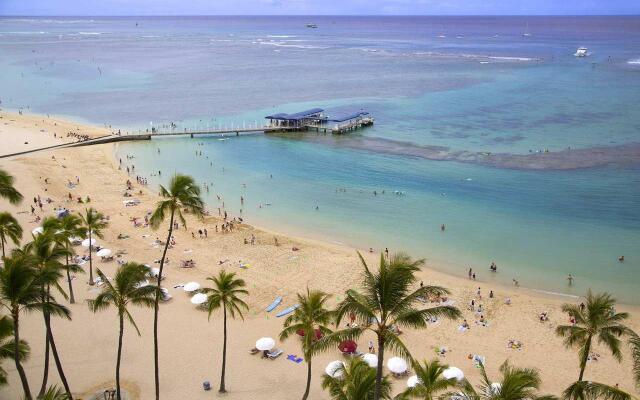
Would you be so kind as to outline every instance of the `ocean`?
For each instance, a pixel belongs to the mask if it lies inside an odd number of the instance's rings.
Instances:
[[[136,171],[154,184],[166,182],[173,172],[187,173],[211,187],[203,193],[212,212],[217,213],[219,193],[231,215],[242,215],[247,222],[288,233],[367,249],[405,251],[448,273],[465,276],[472,267],[481,281],[510,284],[514,278],[524,287],[573,295],[584,294],[588,288],[610,291],[622,301],[640,304],[640,151],[640,57],[640,17],[254,17],[0,18],[0,107],[64,116],[134,132],[174,122],[179,130],[263,124],[265,115],[320,107],[333,116],[365,109],[375,117],[375,126],[338,137],[316,133],[157,139],[150,142],[119,144],[116,156],[133,155]],[[578,58],[573,55],[580,46],[588,47],[589,57]],[[488,272],[491,261],[498,265],[498,274]],[[569,287],[565,276],[574,275],[574,285]]]

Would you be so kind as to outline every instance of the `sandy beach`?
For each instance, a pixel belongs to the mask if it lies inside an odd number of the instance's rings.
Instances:
[[[174,298],[161,306],[160,327],[161,391],[164,399],[202,399],[220,396],[215,391],[203,392],[201,383],[208,379],[216,389],[219,380],[222,340],[222,319],[214,314],[209,322],[206,313],[195,308],[184,291],[173,287],[192,280],[207,286],[206,278],[222,268],[235,272],[247,282],[250,295],[247,299],[250,309],[243,320],[230,321],[226,399],[297,399],[304,390],[306,367],[286,359],[287,354],[302,355],[297,338],[278,344],[285,354],[272,362],[248,353],[258,338],[265,336],[277,338],[284,320],[264,311],[277,295],[284,298],[281,308],[295,303],[295,295],[309,287],[332,293],[332,304],[341,300],[345,289],[358,286],[361,267],[355,249],[261,230],[245,224],[231,233],[215,233],[222,221],[212,216],[200,221],[188,218],[187,229],[175,232],[177,245],[169,250],[164,285]],[[564,301],[580,302],[575,298],[542,295],[524,288],[504,287],[447,275],[433,270],[428,263],[418,276],[426,283],[441,285],[451,289],[453,299],[471,325],[467,333],[456,330],[461,321],[438,322],[421,331],[405,331],[402,338],[417,360],[437,358],[435,347],[444,346],[451,350],[441,361],[460,368],[473,383],[478,383],[479,374],[468,354],[485,356],[489,376],[497,376],[499,366],[507,359],[515,365],[540,368],[545,393],[558,394],[578,377],[578,360],[575,351],[566,350],[553,328],[569,321],[560,308]],[[119,259],[151,264],[161,257],[162,247],[153,243],[156,238],[165,239],[165,228],[154,231],[147,227],[134,227],[131,218],[143,219],[154,208],[157,188],[136,184],[135,176],[118,169],[118,161],[113,156],[113,144],[50,150],[0,160],[0,165],[17,179],[16,185],[26,198],[18,207],[1,200],[0,207],[18,218],[25,231],[24,241],[28,240],[31,230],[38,226],[34,216],[52,215],[55,207],[65,207],[77,213],[90,206],[109,216],[110,224],[100,245],[123,253]],[[71,388],[81,399],[103,387],[113,387],[117,340],[117,322],[114,310],[93,315],[84,301],[95,297],[98,289],[87,284],[88,274],[82,274],[73,279],[77,303],[70,306],[73,321],[54,320],[53,330]],[[0,139],[4,145],[1,154],[8,154],[76,140],[65,136],[69,130],[93,136],[110,133],[107,129],[47,117],[0,112]],[[135,398],[148,399],[154,395],[153,366],[152,310],[131,309],[142,334],[139,338],[131,326],[125,326],[122,372],[126,388]],[[601,358],[588,363],[586,378],[608,383],[635,394],[628,352],[621,365],[600,346],[593,349]],[[25,367],[33,389],[40,385],[44,347],[44,329],[41,315],[34,314],[23,317],[22,334],[31,346],[32,354]],[[326,363],[343,357],[336,348],[314,359],[311,399],[328,399],[319,385]],[[5,362],[2,367],[9,372],[9,385],[0,389],[0,398],[14,399],[21,395],[21,387],[13,363]],[[477,317],[467,306],[475,296],[479,286],[488,326],[475,325]],[[123,204],[126,179],[131,179],[138,205],[127,207]],[[620,305],[618,310],[631,312],[630,327],[639,330],[638,306]],[[102,262],[97,257],[93,264],[112,277],[117,267],[116,261]],[[53,201],[31,215],[33,196]],[[70,192],[73,198],[91,196],[90,205],[67,200]],[[406,388],[406,379],[394,380],[394,394]],[[513,339],[524,342],[520,350],[508,348],[507,343]],[[180,260],[195,260],[195,268],[180,268]],[[366,252],[363,256],[374,266],[379,255]],[[59,382],[52,362],[49,377],[51,383]],[[542,324],[538,318],[540,312],[549,312],[550,320]],[[366,351],[369,335],[358,342],[360,350]],[[197,230],[207,228],[208,237],[200,239]],[[79,184],[70,190],[66,185],[77,177]],[[244,244],[253,234],[256,238],[256,244]],[[118,239],[118,234],[127,235],[128,239]],[[511,305],[504,304],[507,297],[511,299]],[[75,247],[83,255],[85,248]],[[490,290],[496,294],[488,299]]]

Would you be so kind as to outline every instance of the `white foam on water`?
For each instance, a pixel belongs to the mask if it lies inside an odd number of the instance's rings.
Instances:
[[[293,38],[298,36],[292,35],[267,35],[267,37],[272,38]]]
[[[100,35],[104,33],[99,32],[78,32],[78,34],[83,35]]]
[[[636,59],[634,59],[627,61],[627,64],[632,65],[640,65],[640,58]]]

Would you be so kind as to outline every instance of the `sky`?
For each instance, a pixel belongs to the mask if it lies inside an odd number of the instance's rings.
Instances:
[[[47,15],[82,15],[86,16],[157,15],[561,15],[640,14],[640,0],[0,0],[0,15],[20,15],[24,16]]]

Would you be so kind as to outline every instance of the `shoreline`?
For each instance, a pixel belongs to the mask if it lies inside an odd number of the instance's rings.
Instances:
[[[358,286],[362,269],[354,247],[295,235],[287,235],[259,226],[242,224],[230,234],[214,233],[214,225],[221,223],[216,215],[199,222],[188,216],[188,230],[175,231],[177,243],[169,252],[165,285],[174,299],[161,307],[160,351],[162,395],[168,398],[208,399],[211,395],[201,389],[202,380],[210,380],[214,387],[220,373],[221,317],[215,313],[209,322],[206,315],[190,304],[189,297],[177,285],[191,280],[207,285],[206,277],[216,273],[221,267],[234,272],[247,282],[250,295],[246,300],[250,307],[243,321],[231,319],[227,366],[228,400],[245,399],[297,398],[304,388],[305,368],[282,357],[274,362],[261,360],[247,353],[259,336],[277,337],[284,322],[263,310],[277,296],[283,296],[283,307],[295,303],[297,294],[308,288],[321,289],[331,294],[330,306],[341,300],[345,289]],[[474,384],[479,381],[479,373],[466,354],[486,355],[489,376],[497,376],[499,366],[507,359],[516,365],[541,369],[543,393],[559,394],[578,374],[576,353],[565,348],[552,327],[567,322],[559,307],[574,299],[481,281],[475,281],[442,272],[427,264],[418,274],[418,279],[449,288],[454,301],[472,327],[465,333],[457,332],[458,321],[439,321],[422,331],[406,330],[402,338],[417,359],[433,359],[435,346],[446,346],[454,350],[442,361],[461,368]],[[71,149],[60,149],[0,160],[0,166],[16,177],[17,186],[26,198],[19,207],[0,204],[18,218],[25,231],[24,242],[37,225],[28,211],[31,197],[37,194],[54,199],[39,215],[51,215],[53,206],[65,206],[75,213],[90,205],[110,216],[110,225],[98,244],[125,252],[121,259],[151,264],[163,250],[153,245],[153,238],[164,234],[163,227],[156,231],[143,227],[135,228],[129,219],[142,216],[153,208],[157,199],[155,186],[141,186],[133,178],[134,196],[142,202],[136,207],[125,207],[122,202],[127,173],[119,170],[114,144],[107,144]],[[59,348],[73,392],[88,398],[88,390],[112,385],[117,341],[116,317],[112,310],[94,316],[83,303],[96,295],[96,289],[86,285],[88,273],[73,280],[78,303],[70,306],[73,314],[71,322],[55,318],[53,322]],[[122,377],[139,395],[133,398],[146,399],[153,393],[152,312],[133,308],[132,313],[142,332],[141,338],[128,325],[125,329]],[[597,345],[595,351],[602,355],[600,361],[588,364],[587,378],[614,384],[632,393],[637,393],[632,377],[629,356],[620,364]],[[23,316],[23,336],[31,344],[32,356],[25,365],[28,377],[35,384],[41,379],[44,344],[41,315],[31,314]],[[320,377],[327,363],[341,357],[336,348],[320,355],[314,360],[311,398],[326,398],[320,386]],[[481,286],[489,326],[473,325],[478,316],[466,307]],[[9,385],[0,389],[0,397],[15,398],[20,393],[20,384],[14,367],[9,363],[2,364],[9,373]],[[618,309],[633,313],[628,325],[637,331],[640,327],[640,306],[619,304]],[[277,344],[288,354],[300,354],[300,346],[294,338]],[[95,257],[93,265],[112,277],[117,266],[115,262],[102,262]],[[89,204],[64,201],[70,191],[76,196],[92,196]],[[371,254],[365,250],[362,255],[370,266],[376,266],[379,253]],[[507,348],[506,344],[513,338],[526,343],[520,351]],[[81,183],[73,190],[66,188],[66,181],[78,175]],[[195,260],[195,268],[179,268],[178,259]],[[394,380],[394,394],[405,387],[405,380]],[[550,322],[540,323],[537,314],[549,311]],[[198,238],[197,230],[203,226],[209,230],[208,238]],[[256,235],[256,245],[244,245],[243,238]],[[363,336],[358,342],[363,351],[370,336]],[[51,384],[59,381],[52,367],[49,376]],[[486,296],[490,289],[496,293],[494,299]],[[86,249],[77,246],[76,251],[81,255]],[[126,234],[128,239],[118,239],[117,234]],[[273,236],[278,238],[279,246],[274,245]],[[511,299],[511,305],[504,304],[507,297]]]

